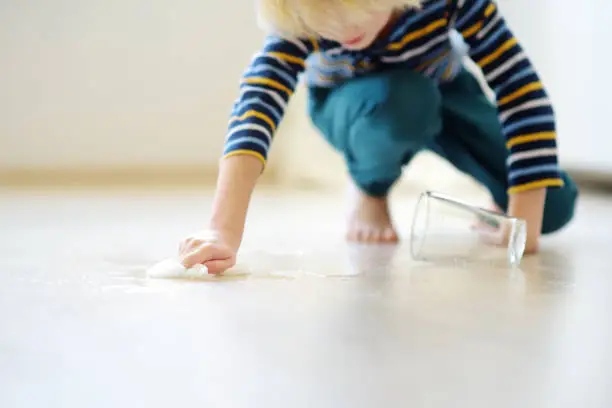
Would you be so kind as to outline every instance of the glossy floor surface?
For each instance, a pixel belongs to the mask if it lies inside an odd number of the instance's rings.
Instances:
[[[255,196],[239,266],[225,278],[196,281],[147,280],[146,267],[173,254],[180,238],[205,223],[211,196],[186,192],[83,193],[79,192],[2,192],[0,198],[0,407],[29,407],[385,407],[612,407],[612,270],[610,198],[584,195],[574,224],[560,234],[545,240],[541,255],[525,259],[519,271],[483,265],[445,267],[412,262],[405,243],[397,247],[349,247],[343,241],[345,197],[308,193],[260,192]],[[407,233],[415,197],[396,197],[394,212],[402,235]]]

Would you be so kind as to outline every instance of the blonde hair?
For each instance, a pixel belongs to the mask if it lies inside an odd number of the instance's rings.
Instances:
[[[302,12],[311,15],[323,15],[331,5],[342,7],[354,13],[375,10],[397,10],[409,8],[419,8],[422,0],[257,0],[257,9],[258,25],[264,30],[287,37],[294,38],[316,37],[316,34],[305,21]]]

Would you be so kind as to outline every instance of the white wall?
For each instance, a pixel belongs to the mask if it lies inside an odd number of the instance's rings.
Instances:
[[[79,166],[176,165],[215,165],[221,151],[230,107],[236,95],[239,77],[264,36],[256,27],[253,0],[214,1],[196,0],[173,2],[157,0],[53,0],[4,1],[0,7],[0,159],[0,168],[74,168]],[[604,42],[612,36],[607,19],[612,13],[610,4],[601,0],[585,0],[577,4],[568,0],[500,0],[501,6],[512,27],[531,56],[551,93],[558,113],[562,161],[569,166],[611,170],[612,139],[606,134],[607,120],[611,113],[606,95],[611,91],[610,81],[590,79],[591,73],[607,79],[604,72],[611,60]],[[286,183],[305,182],[316,184],[338,185],[345,180],[342,161],[317,135],[305,115],[304,91],[300,89],[294,98],[274,144],[269,172],[277,172]],[[448,166],[430,155],[422,155],[406,174],[406,180],[421,186],[461,189],[469,183]]]
[[[248,0],[226,2],[205,0],[185,0],[178,2],[159,0],[6,0],[0,6],[0,148],[0,167],[58,167],[179,164],[215,164],[221,151],[228,115],[238,87],[239,76],[263,37],[255,25],[252,2]]]

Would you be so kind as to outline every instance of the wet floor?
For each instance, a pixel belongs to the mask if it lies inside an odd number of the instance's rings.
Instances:
[[[85,193],[81,192],[3,192],[0,204],[0,407],[120,407],[124,406],[299,407],[609,407],[612,403],[612,322],[609,317],[612,289],[609,198],[585,196],[576,222],[563,233],[546,240],[540,256],[527,258],[519,270],[510,270],[490,265],[435,266],[412,261],[406,245],[381,247],[349,246],[343,242],[344,197],[309,193],[261,192],[255,197],[238,266],[227,277],[190,281],[146,279],[146,267],[173,254],[180,238],[206,222],[211,195],[182,192]],[[414,197],[397,197],[393,207],[402,236],[407,234]]]

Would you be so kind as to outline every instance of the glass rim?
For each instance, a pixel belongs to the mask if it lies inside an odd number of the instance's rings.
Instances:
[[[469,203],[463,200],[456,198],[444,193],[438,192],[431,190],[426,190],[419,195],[419,199],[417,201],[417,206],[424,197],[437,199],[461,206],[469,211],[476,212],[484,212],[497,217],[501,217],[505,218],[509,220],[515,220],[519,222],[525,222],[525,220],[519,217],[511,216],[504,213],[495,212],[495,211]]]
[[[416,236],[416,227],[418,218],[423,209],[423,203],[426,199],[424,226],[424,231],[428,231],[430,210],[429,209],[429,203],[431,199],[440,200],[454,205],[458,205],[468,211],[478,214],[485,213],[495,217],[501,217],[509,221],[512,225],[512,231],[519,229],[527,229],[527,221],[519,217],[510,216],[504,213],[501,213],[472,204],[444,193],[438,192],[431,190],[427,190],[422,192],[419,196],[414,209],[411,225],[410,236],[410,252],[413,259],[418,260],[423,259],[420,254],[427,234],[418,238]],[[514,266],[520,264],[524,254],[524,243],[521,244],[520,253],[512,253],[512,245],[509,241],[507,246],[509,263]],[[417,246],[421,247],[417,251]]]

